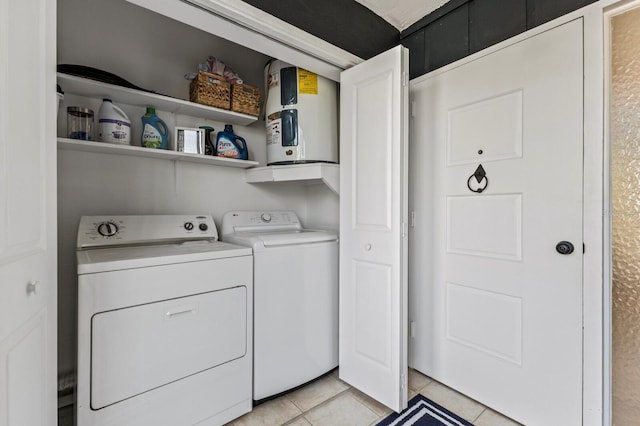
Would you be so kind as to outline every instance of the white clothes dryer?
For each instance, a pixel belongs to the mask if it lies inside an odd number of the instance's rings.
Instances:
[[[254,381],[253,398],[257,401],[281,393],[310,381],[338,366],[338,234],[328,231],[303,229],[295,213],[291,211],[234,211],[224,214],[222,222],[222,240],[253,248],[254,259]]]
[[[77,242],[78,288],[78,361],[77,422],[78,426],[99,425],[221,425],[252,410],[252,258],[250,249],[217,241],[218,234],[212,217],[207,215],[177,215],[173,216],[85,216],[80,219]]]

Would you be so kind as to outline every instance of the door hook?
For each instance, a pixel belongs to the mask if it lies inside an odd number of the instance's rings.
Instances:
[[[482,165],[480,164],[474,173],[468,178],[467,185],[468,189],[473,192],[477,193],[481,193],[487,188],[488,184],[488,178],[484,169]],[[475,178],[479,186],[484,180],[484,186],[480,186],[474,190],[471,186],[472,178]]]

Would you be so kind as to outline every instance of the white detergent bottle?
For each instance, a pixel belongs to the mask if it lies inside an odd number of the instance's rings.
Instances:
[[[105,98],[99,110],[98,131],[98,140],[104,142],[126,145],[130,145],[131,131],[131,123],[128,117],[121,109],[114,105],[110,99]]]

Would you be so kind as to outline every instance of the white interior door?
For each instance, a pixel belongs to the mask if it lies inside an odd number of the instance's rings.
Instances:
[[[582,19],[578,19],[415,83],[411,88],[415,106],[411,128],[412,172],[412,201],[416,214],[415,232],[412,236],[412,282],[416,283],[416,346],[413,358],[414,367],[519,421],[529,425],[581,425],[582,401],[582,298],[583,66]],[[561,241],[572,243],[573,253],[559,253],[570,246]],[[481,165],[487,175],[474,175]]]
[[[56,386],[56,284],[56,162],[55,25],[56,3],[46,0],[0,0],[0,425],[20,426],[27,425],[57,425]]]
[[[340,313],[339,354],[340,378],[398,412],[405,408],[407,403],[407,248],[406,221],[407,213],[408,49],[399,46],[343,72],[341,76],[340,159]]]

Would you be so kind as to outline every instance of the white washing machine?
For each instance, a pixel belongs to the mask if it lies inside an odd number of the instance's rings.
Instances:
[[[254,360],[253,399],[260,400],[278,394],[310,381],[338,366],[338,236],[333,232],[307,230],[303,229],[295,213],[290,211],[270,212],[235,211],[226,213],[222,221],[222,240],[253,248],[254,259]]]
[[[78,426],[115,425],[220,425],[252,410],[252,258],[251,249],[217,241],[218,234],[212,217],[207,215],[177,215],[172,216],[86,216],[80,219],[77,241],[78,283],[78,361],[77,422]]]

